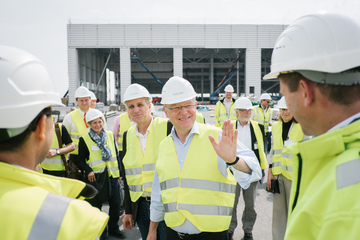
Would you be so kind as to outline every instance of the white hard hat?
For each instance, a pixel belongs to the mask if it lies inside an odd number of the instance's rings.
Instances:
[[[253,106],[251,102],[248,98],[244,97],[241,97],[236,100],[234,105],[234,109],[247,109],[245,110],[252,109],[253,107]]]
[[[234,90],[233,86],[229,84],[229,85],[226,86],[224,90],[226,92],[234,92]]]
[[[269,94],[265,93],[264,93],[260,96],[260,100],[271,100],[271,96]]]
[[[150,110],[151,113],[155,113],[155,107],[153,103],[151,103],[151,112]]]
[[[287,109],[286,100],[285,102],[285,97],[283,97],[278,101],[278,105],[277,105],[279,109]]]
[[[161,104],[172,104],[181,102],[186,101],[192,99],[196,97],[196,93],[193,87],[189,81],[181,77],[175,76],[169,79],[165,84],[162,89],[162,97]]]
[[[124,94],[124,97],[123,102],[126,103],[127,101],[139,98],[145,98],[151,101],[151,96],[147,89],[141,85],[134,83],[136,84],[131,84],[126,90]]]
[[[102,118],[105,124],[105,118],[102,112],[97,109],[89,109],[89,110],[86,114],[86,122],[88,123],[95,119],[100,118]]]
[[[97,100],[97,98],[95,94],[93,93],[95,92],[89,91],[91,100]]]
[[[0,129],[22,128],[27,127],[32,121],[43,109],[53,105],[62,105],[59,94],[57,92],[53,81],[49,73],[41,61],[32,55],[22,50],[12,47],[0,46],[0,117]],[[20,132],[13,136],[22,133]]]
[[[90,92],[86,87],[82,86],[80,86],[75,92],[75,99],[78,98],[89,97],[91,96]]]
[[[278,38],[275,45],[272,55],[271,66],[271,72],[263,77],[266,79],[278,78],[279,73],[303,70],[311,72],[334,73],[338,73],[360,66],[360,25],[355,21],[346,16],[328,13],[320,13],[318,14],[307,15],[298,19],[288,26]],[[350,85],[345,83],[343,77],[330,80],[320,79],[310,79],[310,80],[323,83]],[[359,82],[359,78],[352,78],[351,82],[355,81]],[[334,81],[342,81],[337,83]]]

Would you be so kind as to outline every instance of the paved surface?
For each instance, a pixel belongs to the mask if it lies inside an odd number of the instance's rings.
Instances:
[[[257,219],[254,228],[253,232],[253,236],[255,240],[271,240],[272,212],[272,204],[273,198],[271,193],[266,192],[265,188],[266,186],[266,182],[258,185],[256,203]],[[241,194],[240,198],[237,210],[238,210],[238,225],[235,230],[233,239],[238,240],[243,237],[243,233],[241,220],[242,214],[244,207],[244,203]],[[121,218],[119,222],[120,228],[124,233],[126,235],[126,239],[133,240],[141,240],[141,236],[138,228],[136,227],[129,231],[124,231],[122,225]],[[204,115],[207,124],[212,125],[214,124],[213,118],[215,105],[206,105],[210,107],[210,111],[204,112],[200,112]],[[109,117],[107,120],[107,126],[108,130],[112,130],[115,117]],[[61,108],[55,108],[56,110],[60,110],[62,115],[66,113],[66,111],[70,111],[70,107],[63,107]],[[162,107],[160,106],[155,106],[156,110],[156,115],[161,115],[165,114],[161,111],[157,111]],[[103,211],[108,213],[108,206],[106,203],[103,207]],[[110,240],[114,240],[117,238],[109,237]],[[105,107],[105,110],[108,111],[108,107]],[[117,115],[118,115],[123,112],[118,112]]]

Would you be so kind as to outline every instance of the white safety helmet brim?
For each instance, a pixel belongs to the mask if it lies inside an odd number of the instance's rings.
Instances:
[[[30,124],[33,119],[44,109],[53,105],[64,106],[56,89],[52,78],[42,62],[32,55],[22,50],[12,47],[0,46],[0,81],[1,85],[0,92],[0,128],[6,129],[15,128],[22,128]]]

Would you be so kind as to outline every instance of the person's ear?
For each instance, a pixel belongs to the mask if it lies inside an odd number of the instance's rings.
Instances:
[[[47,117],[45,114],[41,116],[38,123],[36,128],[34,132],[36,136],[39,140],[39,141],[43,141],[45,140],[45,136],[46,124]]]
[[[168,110],[164,105],[163,108],[165,114],[167,118],[169,118],[168,115],[167,109]]]
[[[306,107],[311,105],[313,103],[314,99],[314,84],[308,80],[302,79],[299,83],[299,88],[301,92],[301,96],[303,99],[304,104]]]

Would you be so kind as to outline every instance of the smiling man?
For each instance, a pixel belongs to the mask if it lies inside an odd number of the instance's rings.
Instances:
[[[259,180],[261,176],[261,170],[258,162],[253,152],[237,141],[237,133],[230,121],[225,121],[223,131],[217,128],[195,122],[196,116],[196,93],[190,82],[180,77],[172,77],[167,81],[162,90],[162,101],[166,115],[174,126],[170,135],[161,142],[152,188],[151,203],[151,221],[148,240],[156,239],[156,226],[164,219],[167,226],[166,232],[168,240],[187,239],[203,239],[226,240],[234,203],[236,180],[244,188],[248,188],[251,182]],[[229,170],[228,165],[232,169],[233,175]]]
[[[121,176],[125,176],[124,182],[125,196],[125,215],[122,221],[125,230],[131,230],[135,223],[137,223],[143,240],[147,239],[150,221],[150,202],[152,182],[160,143],[168,134],[168,128],[171,129],[171,123],[167,120],[163,118],[153,118],[151,114],[151,96],[146,88],[138,84],[132,84],[126,90],[124,96],[124,101],[129,117],[137,124],[131,127],[124,134],[124,138],[123,151],[124,157],[122,161],[124,171]],[[163,220],[158,227],[158,240],[166,240],[165,224]]]

